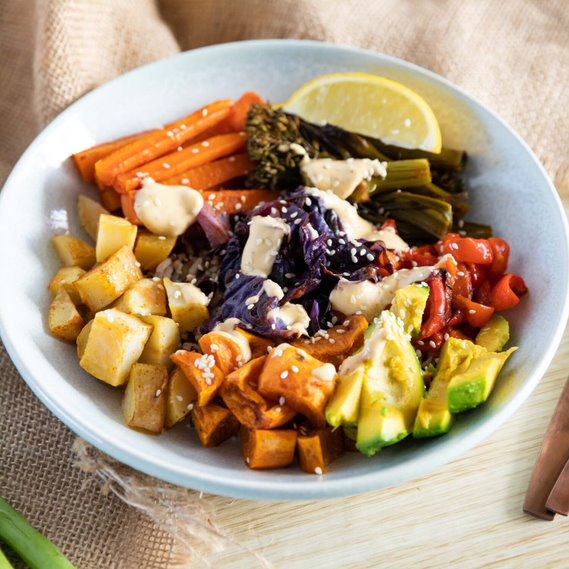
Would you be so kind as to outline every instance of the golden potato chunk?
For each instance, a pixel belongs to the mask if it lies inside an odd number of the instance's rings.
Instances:
[[[134,250],[136,258],[141,264],[142,269],[146,271],[153,270],[170,255],[176,243],[177,237],[172,237],[158,236],[151,233],[139,233]]]
[[[198,397],[197,392],[190,382],[179,368],[175,368],[170,376],[167,396],[165,427],[170,428],[184,419],[190,413]]]
[[[129,427],[140,429],[153,433],[159,433],[163,430],[165,421],[168,377],[166,367],[158,365],[135,363],[131,369],[127,386],[124,393],[122,404],[123,415],[126,423]]]
[[[285,467],[293,463],[297,438],[297,432],[293,430],[252,430],[242,427],[240,433],[241,445],[243,457],[248,467],[252,469],[273,469]]]
[[[163,281],[166,290],[170,312],[173,318],[180,326],[180,334],[189,331],[193,331],[203,323],[209,316],[209,312],[207,306],[209,303],[209,299],[199,288],[192,284],[188,283],[176,283],[165,277]]]
[[[164,316],[166,313],[166,295],[164,287],[162,283],[151,279],[142,279],[132,284],[122,296],[113,303],[113,307],[125,312],[141,316],[155,315]]]
[[[82,329],[78,336],[76,340],[77,348],[77,355],[79,360],[82,358],[84,353],[90,331],[93,324],[93,320],[90,320]]]
[[[83,319],[77,310],[69,295],[64,288],[61,288],[50,305],[48,319],[48,325],[51,333],[58,339],[68,342],[75,342],[84,325]]]
[[[107,214],[102,214],[99,219],[98,230],[96,242],[96,256],[97,262],[102,262],[123,247],[127,247],[132,250],[136,239],[137,231],[137,227],[124,218]]]
[[[127,381],[131,368],[138,360],[152,331],[152,326],[143,322],[138,318],[115,309],[109,309],[97,313],[93,320],[79,365],[86,371],[98,379],[113,386],[122,385]]]
[[[122,295],[128,287],[142,278],[142,274],[132,251],[126,246],[120,249],[104,262],[81,276],[74,284],[75,288],[79,294],[82,301],[92,311],[96,312],[106,307]]]
[[[66,235],[59,235],[52,238],[52,243],[59,258],[62,265],[68,267],[77,266],[88,271],[94,265],[96,260],[95,249],[84,241],[80,239]]]
[[[311,356],[303,350],[286,344],[281,344],[272,350],[267,359],[258,381],[259,391],[262,395],[270,399],[283,401],[291,407],[308,418],[312,425],[322,428],[326,426],[325,411],[326,404],[334,392],[337,378],[336,370],[332,364],[322,362]]]
[[[297,411],[286,405],[282,405],[277,401],[271,401],[263,397],[257,390],[259,376],[266,360],[266,355],[251,361],[228,375],[220,388],[220,394],[224,402],[236,417],[239,423],[251,429],[273,429],[284,425],[295,417]]]
[[[153,326],[152,332],[139,359],[140,363],[159,364],[166,366],[169,370],[173,364],[169,358],[180,346],[180,335],[178,326],[172,319],[156,315],[140,317],[142,321]]]
[[[300,433],[297,440],[297,444],[299,459],[299,463],[302,470],[310,474],[322,474],[326,473],[328,465],[343,454],[344,442],[343,429],[332,429],[328,427],[306,434]]]
[[[95,241],[97,240],[97,235],[100,215],[105,214],[109,214],[109,211],[102,206],[99,202],[81,194],[78,198],[77,210],[80,222],[82,226],[90,237]]]
[[[64,288],[75,305],[81,304],[81,300],[79,295],[73,285],[74,282],[83,275],[86,271],[80,267],[76,266],[60,268],[49,284],[48,289],[51,294],[55,296],[62,288]]]
[[[216,405],[211,404],[203,407],[194,407],[192,411],[192,417],[199,439],[204,447],[213,447],[217,446],[229,438],[239,430],[239,423],[229,410]]]

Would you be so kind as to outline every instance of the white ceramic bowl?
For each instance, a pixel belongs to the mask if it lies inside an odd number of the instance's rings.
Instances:
[[[228,496],[282,500],[313,499],[354,494],[416,478],[459,456],[494,431],[517,409],[539,382],[558,346],[568,313],[568,242],[566,220],[555,189],[530,149],[502,120],[458,88],[433,73],[406,62],[367,51],[310,42],[270,40],[228,44],[196,50],[140,68],[92,92],[67,109],[43,131],[20,159],[0,195],[0,330],[7,349],[24,379],[44,404],[77,434],[112,456],[141,471],[180,485]],[[467,171],[473,205],[472,218],[493,224],[496,234],[506,238],[513,247],[511,270],[524,276],[531,292],[511,315],[513,343],[521,347],[508,364],[490,400],[483,407],[459,417],[451,433],[439,439],[400,444],[371,459],[350,452],[332,465],[326,477],[309,476],[296,468],[258,473],[245,468],[235,441],[214,449],[203,449],[185,425],[157,437],[144,435],[122,425],[119,392],[86,375],[78,366],[74,347],[56,341],[47,333],[46,316],[50,299],[46,286],[59,265],[49,241],[52,235],[68,227],[71,234],[81,234],[74,209],[78,193],[93,191],[82,184],[69,159],[71,153],[97,143],[166,123],[216,98],[237,97],[250,89],[277,103],[284,100],[303,83],[323,73],[368,71],[402,82],[421,94],[431,105],[441,123],[444,145],[468,150],[470,159]]]

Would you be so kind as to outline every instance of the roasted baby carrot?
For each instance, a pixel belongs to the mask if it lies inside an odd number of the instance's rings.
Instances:
[[[118,175],[113,186],[120,194],[140,187],[143,177],[150,177],[159,183],[175,175],[180,174],[190,169],[213,161],[219,158],[233,154],[243,149],[246,143],[246,134],[242,132],[214,136],[203,142],[194,144],[150,162],[136,169]]]
[[[93,183],[95,180],[95,166],[96,162],[109,155],[125,145],[134,141],[154,131],[146,131],[138,134],[122,137],[112,141],[99,144],[74,154],[72,156],[76,166],[83,180],[88,183]]]
[[[247,175],[253,166],[253,163],[246,152],[217,160],[213,162],[194,168],[183,173],[166,179],[163,183],[169,185],[188,185],[195,189],[202,190],[207,190],[215,187],[237,178]]]
[[[259,189],[230,189],[226,190],[201,191],[205,200],[217,210],[230,215],[249,212],[262,202],[269,202],[277,199],[278,193],[269,190]]]
[[[111,154],[97,162],[95,166],[95,175],[99,182],[108,186],[113,185],[116,178],[119,174],[136,168],[157,158],[175,150],[176,148],[217,124],[231,114],[234,103],[230,100],[222,100],[213,103],[180,120],[165,128],[153,131],[119,148]]]
[[[108,211],[113,212],[121,207],[121,202],[120,195],[111,187],[99,187],[100,199],[101,203]]]

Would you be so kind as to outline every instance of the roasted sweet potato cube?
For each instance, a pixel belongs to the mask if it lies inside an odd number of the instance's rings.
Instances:
[[[226,332],[216,331],[212,331],[202,336],[199,340],[199,346],[204,354],[210,354],[214,357],[217,367],[226,375],[245,363],[245,355],[239,343]]]
[[[240,433],[242,455],[248,467],[252,469],[273,469],[286,467],[293,462],[297,438],[297,432],[294,430],[253,430],[242,427]]]
[[[160,236],[149,233],[143,233],[139,232],[134,250],[135,256],[140,263],[143,270],[153,270],[170,255],[176,243],[176,237],[170,237]]]
[[[191,411],[198,396],[194,387],[180,369],[176,367],[170,375],[169,382],[166,406],[166,417],[165,424],[166,428],[170,428],[185,418]]]
[[[211,355],[203,354],[183,350],[179,350],[171,355],[172,362],[179,367],[198,393],[198,398],[197,402],[198,406],[204,406],[210,403],[217,393],[224,380],[224,375],[215,364],[215,361]]]
[[[199,438],[204,447],[213,447],[217,446],[229,438],[239,430],[239,424],[237,420],[228,409],[210,403],[209,405],[201,407],[194,407],[192,411],[192,419]]]
[[[142,274],[132,251],[126,246],[120,249],[105,261],[80,277],[74,284],[75,288],[79,294],[83,303],[87,305],[89,309],[96,312],[106,307],[122,295],[130,285],[142,278]]]
[[[78,266],[86,270],[90,269],[94,265],[96,260],[95,253],[95,249],[84,241],[80,239],[66,235],[59,235],[52,238],[52,243],[63,266]]]
[[[363,344],[364,338],[364,333],[368,327],[368,322],[364,316],[360,315],[354,315],[347,318],[344,324],[334,326],[326,331],[327,336],[317,335],[314,338],[297,340],[291,344],[300,348],[321,361],[331,363],[338,367],[346,357],[357,350]]]
[[[79,295],[72,284],[85,273],[85,270],[80,267],[77,266],[73,267],[61,267],[49,284],[48,287],[49,292],[53,295],[57,295],[61,288],[64,288],[67,292],[75,305],[81,304],[81,300]]]
[[[337,376],[334,366],[329,363],[323,363],[300,349],[284,343],[274,348],[268,357],[259,378],[259,392],[269,399],[280,400],[307,417],[314,427],[326,427],[325,410],[326,404],[334,392]]]
[[[99,202],[88,197],[81,193],[78,198],[77,209],[81,225],[92,239],[96,242],[99,223],[99,218],[101,214],[109,214],[109,211],[102,206]]]
[[[269,347],[274,347],[275,343],[268,339],[258,336],[247,331],[242,329],[236,330],[245,337],[249,344],[250,349],[251,353],[251,359],[253,359],[266,355]]]
[[[114,302],[112,306],[122,311],[140,316],[157,315],[162,316],[166,315],[166,294],[163,284],[152,279],[141,279],[130,286],[119,299]]]
[[[123,416],[128,426],[154,433],[160,433],[164,427],[168,378],[167,370],[164,366],[158,365],[135,363],[131,369],[127,386],[122,401]]]
[[[251,429],[272,429],[282,426],[294,418],[296,411],[290,407],[264,398],[258,391],[258,378],[264,366],[266,355],[250,361],[227,376],[220,390],[221,397],[227,406],[233,413],[241,424]]]
[[[74,304],[69,295],[64,288],[61,288],[50,305],[48,319],[48,325],[51,333],[58,339],[68,342],[75,342],[84,325],[84,321]]]
[[[164,365],[169,369],[173,366],[170,357],[180,346],[180,333],[177,325],[172,319],[161,316],[153,315],[139,318],[144,322],[153,326],[152,332],[139,359],[139,363],[147,363]]]
[[[315,474],[322,474],[326,473],[328,465],[342,455],[343,451],[343,433],[341,429],[337,429],[333,430],[329,427],[324,429],[320,429],[305,435],[299,434],[297,444],[300,465],[301,469],[308,473]]]

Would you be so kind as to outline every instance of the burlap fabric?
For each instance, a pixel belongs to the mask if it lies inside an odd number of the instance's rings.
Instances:
[[[36,0],[0,0],[0,184],[5,178],[18,157],[40,128],[79,96],[127,70],[178,51],[214,43],[254,38],[308,38],[361,46],[407,59],[441,74],[466,89],[505,118],[525,138],[547,168],[563,197],[569,195],[569,96],[567,66],[569,51],[569,12],[565,0],[507,2],[468,0],[426,1],[396,0],[165,0]],[[93,485],[83,488],[86,475],[74,468],[71,447],[74,436],[35,400],[2,348],[0,352],[0,494],[8,499],[58,544],[81,569],[169,567],[171,540],[144,517],[112,497],[105,497]]]

